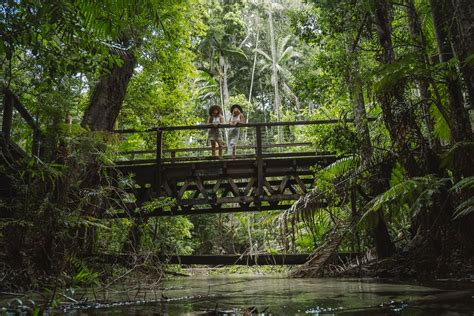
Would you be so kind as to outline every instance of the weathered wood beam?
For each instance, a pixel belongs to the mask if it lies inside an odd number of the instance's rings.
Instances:
[[[158,263],[167,264],[198,265],[283,265],[300,265],[306,263],[311,254],[261,254],[252,256],[240,254],[230,255],[185,255],[181,256],[177,255],[154,255],[114,254],[100,254],[88,258],[98,262],[109,264],[135,262],[141,262],[145,260],[153,260]],[[358,253],[343,252],[334,254],[330,263],[336,263],[347,262],[356,259],[362,255]]]
[[[347,119],[343,120],[339,119],[329,119],[325,120],[315,120],[303,121],[281,122],[261,122],[240,124],[237,126],[241,128],[250,127],[263,127],[284,126],[307,125],[322,125],[342,123],[352,123],[355,121],[352,119]],[[199,124],[201,125],[185,126],[174,126],[160,127],[161,130],[166,131],[193,130],[206,130],[214,127],[214,125],[208,124]],[[120,130],[115,130],[114,133],[119,133],[123,134],[132,133],[145,133],[152,132],[156,131],[156,127],[151,129],[143,130],[126,129]],[[228,124],[220,124],[218,128],[232,128],[236,127]],[[368,121],[375,121],[377,118],[368,118]]]

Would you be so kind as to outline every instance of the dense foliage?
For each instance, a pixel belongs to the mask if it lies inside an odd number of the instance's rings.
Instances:
[[[342,222],[358,218],[359,226],[338,248],[342,251],[374,251],[379,258],[395,257],[392,267],[402,267],[395,272],[419,277],[421,272],[443,275],[459,269],[460,273],[472,267],[474,210],[472,107],[474,103],[474,13],[469,0],[405,0],[395,3],[386,0],[352,1],[220,0],[48,1],[6,1],[0,5],[0,82],[17,95],[44,134],[41,149],[32,159],[20,161],[3,153],[0,173],[10,188],[0,194],[0,211],[5,215],[0,227],[2,268],[10,274],[6,288],[29,283],[41,274],[66,276],[63,281],[72,283],[79,274],[86,283],[108,274],[94,274],[85,259],[92,254],[126,252],[156,254],[177,254],[310,252],[327,240],[332,229]],[[154,200],[142,206],[126,189],[134,186],[131,178],[111,179],[106,171],[121,152],[149,148],[155,140],[145,133],[122,138],[108,133],[114,129],[144,130],[157,126],[188,125],[206,121],[208,108],[216,103],[227,109],[233,103],[241,104],[249,121],[257,122],[341,118],[341,124],[278,131],[277,140],[312,141],[320,147],[346,156],[325,169],[315,168],[314,190],[307,197],[327,206],[294,207],[283,213],[229,214],[167,218],[98,220],[100,216],[119,210],[145,212],[173,201]],[[15,115],[12,139],[23,148],[33,147],[30,127]],[[189,134],[176,133],[164,139],[165,144],[183,144],[190,141]],[[354,124],[345,123],[345,118],[354,118]]]

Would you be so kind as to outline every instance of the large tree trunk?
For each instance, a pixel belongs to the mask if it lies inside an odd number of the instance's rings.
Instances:
[[[468,113],[464,107],[464,99],[462,93],[460,82],[456,73],[452,73],[445,78],[446,83],[449,95],[448,106],[449,125],[452,133],[452,137],[455,142],[472,139],[472,130],[469,118]],[[449,30],[453,30],[452,24],[452,19],[449,19],[447,13],[453,12],[454,9],[450,0],[430,0],[431,9],[438,47],[440,62],[447,62],[454,57],[453,51],[451,45],[451,40]],[[460,44],[456,46],[464,46]]]
[[[389,133],[392,142],[399,157],[400,162],[407,172],[409,176],[417,176],[423,174],[422,164],[425,159],[428,146],[424,139],[418,126],[414,112],[411,106],[407,103],[404,95],[405,87],[402,82],[398,82],[377,95],[382,108],[384,121]],[[376,24],[377,34],[382,50],[381,62],[385,64],[391,64],[395,62],[395,55],[392,42],[392,32],[390,15],[391,9],[389,2],[386,0],[375,1],[374,20]],[[413,148],[421,147],[422,153],[422,157],[417,157]]]
[[[121,109],[126,92],[128,84],[133,74],[134,68],[136,64],[136,59],[132,53],[125,53],[119,57],[123,60],[121,65],[114,65],[108,74],[102,76],[94,89],[89,106],[86,110],[82,122],[82,126],[88,128],[93,131],[112,131],[114,127],[117,117]]]
[[[453,4],[454,20],[452,24],[453,40],[453,45],[457,56],[461,64],[461,70],[471,106],[474,106],[474,61],[472,60],[474,52],[474,3],[470,0],[451,0]]]
[[[358,58],[356,54],[356,48],[360,39],[360,30],[355,39],[349,40],[347,44],[347,51],[351,66],[347,75],[347,80],[349,84],[351,101],[353,105],[354,121],[357,133],[361,159],[363,166],[368,167],[371,165],[373,154],[373,149],[370,137],[367,115],[362,85],[362,81],[359,75],[360,71]],[[378,212],[371,215],[375,224],[370,232],[374,242],[378,258],[386,258],[392,256],[395,252],[395,246],[392,241],[388,230],[384,214],[383,212]],[[367,185],[371,195],[377,195],[386,190],[389,185],[381,185],[377,181],[369,180]],[[353,217],[356,213],[356,201],[355,188],[353,188],[351,195],[353,199]],[[351,46],[349,42],[353,42]]]
[[[373,151],[370,137],[367,117],[363,93],[361,88],[359,85],[355,85],[356,87],[352,93],[354,116],[354,120],[359,137],[361,157],[364,165],[369,166],[371,162]],[[374,214],[373,213],[375,226],[371,229],[371,234],[373,238],[378,258],[387,258],[394,254],[395,250],[395,247],[390,237],[383,212],[378,212]],[[381,186],[380,183],[373,181],[369,181],[368,186],[371,193],[377,195],[384,191],[388,186]],[[353,81],[350,85],[354,86]]]
[[[420,19],[415,7],[414,0],[407,0],[406,5],[406,12],[409,29],[412,37],[415,43],[415,52],[418,56],[419,61],[429,66],[430,62],[426,49],[427,45],[420,21]],[[417,83],[419,88],[421,99],[421,103],[423,115],[423,119],[427,131],[430,148],[440,147],[434,136],[434,124],[430,116],[429,107],[430,105],[429,100],[433,98],[429,90],[430,82],[428,78],[419,78]]]

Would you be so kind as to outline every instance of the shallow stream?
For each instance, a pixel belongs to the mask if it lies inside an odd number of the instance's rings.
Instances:
[[[472,286],[468,285],[463,289],[472,288],[469,294],[458,292],[463,288],[455,290],[442,290],[437,287],[388,283],[370,279],[290,279],[282,275],[217,275],[219,276],[175,277],[164,282],[160,290],[146,293],[142,291],[138,296],[155,302],[135,304],[100,305],[80,310],[68,309],[65,314],[72,315],[222,315],[227,311],[229,315],[244,315],[246,310],[258,311],[262,315],[448,315],[474,315],[474,300]],[[121,297],[115,297],[116,301],[123,300],[123,292]],[[128,295],[133,297],[136,291],[131,291]]]

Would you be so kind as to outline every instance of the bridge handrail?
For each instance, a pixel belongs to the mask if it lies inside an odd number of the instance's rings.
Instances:
[[[216,127],[221,128],[232,128],[237,127],[241,128],[248,127],[263,127],[284,126],[307,125],[317,125],[334,124],[342,122],[353,123],[355,119],[327,119],[325,120],[318,120],[298,121],[276,122],[260,122],[244,123],[233,126],[229,124],[220,124]],[[198,124],[200,125],[182,126],[170,126],[158,127],[144,130],[126,129],[118,130],[114,130],[113,133],[121,134],[136,133],[144,133],[160,131],[167,131],[190,130],[203,130],[213,128],[217,126],[210,124]],[[370,121],[374,121],[377,119],[372,117],[367,119]]]

